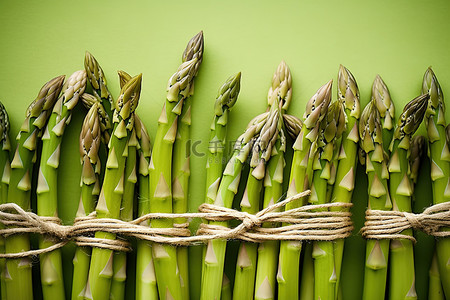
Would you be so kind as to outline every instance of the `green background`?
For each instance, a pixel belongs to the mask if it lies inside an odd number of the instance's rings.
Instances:
[[[215,1],[200,0],[184,1],[148,1],[140,0],[118,1],[23,1],[1,0],[0,5],[0,99],[7,109],[11,120],[11,138],[15,137],[25,116],[25,110],[45,82],[58,75],[71,73],[83,67],[84,51],[89,50],[100,63],[108,79],[108,85],[114,97],[118,96],[119,88],[116,71],[122,69],[132,74],[143,73],[143,87],[138,111],[153,139],[156,131],[157,120],[164,101],[167,81],[181,61],[181,55],[188,40],[200,30],[204,30],[205,42],[204,60],[196,81],[192,112],[192,139],[202,141],[198,149],[205,153],[216,92],[225,79],[238,71],[242,72],[241,94],[230,119],[229,139],[233,140],[242,132],[247,122],[257,114],[265,110],[267,93],[273,73],[281,60],[285,60],[291,69],[293,81],[293,98],[289,113],[302,117],[306,102],[320,86],[330,79],[336,80],[339,64],[346,66],[354,75],[360,88],[362,106],[369,102],[371,86],[376,74],[380,74],[388,86],[396,105],[396,117],[400,114],[403,105],[420,93],[422,77],[427,67],[432,66],[445,93],[450,90],[450,20],[448,16],[450,1],[399,0],[365,1],[348,0],[332,1]],[[61,160],[60,173],[64,181],[59,188],[60,202],[65,204],[60,210],[60,216],[66,224],[72,222],[78,204],[80,171],[78,148],[78,137],[85,110],[79,105],[66,132]],[[364,262],[364,242],[356,235],[350,238],[344,271],[344,292],[348,299],[359,299],[362,280],[360,265]],[[204,196],[204,157],[194,156],[191,160],[192,165],[191,186],[191,208],[193,212]],[[429,254],[433,240],[420,235],[417,250],[418,255],[417,286],[419,296],[424,297]],[[366,204],[364,173],[359,169],[354,211],[360,216]],[[430,202],[426,171],[422,173],[422,180],[416,207],[419,211]],[[357,228],[361,224],[361,218],[355,218]],[[66,258],[70,260],[70,246],[66,251]]]

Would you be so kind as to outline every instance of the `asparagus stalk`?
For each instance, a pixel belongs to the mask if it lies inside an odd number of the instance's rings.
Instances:
[[[228,123],[228,115],[235,104],[239,94],[240,88],[241,72],[229,77],[221,87],[219,88],[214,107],[214,116],[210,130],[210,136],[208,150],[206,156],[206,182],[205,203],[212,204],[214,203],[217,192],[221,179],[225,163],[226,140]],[[205,264],[203,263],[206,252],[206,247],[202,247],[202,252],[201,261],[190,265],[191,289],[194,287],[190,294],[199,295],[201,290],[201,278],[197,275],[203,273]],[[195,246],[189,248],[190,254],[194,257]],[[200,271],[197,264],[201,266]]]
[[[314,156],[314,166],[313,181],[311,187],[311,194],[309,202],[313,204],[324,204],[329,202],[327,195],[328,183],[332,175],[332,167],[336,140],[340,138],[345,126],[345,118],[344,107],[340,101],[336,101],[330,104],[327,114],[320,124],[319,135],[317,142],[317,150]],[[335,299],[336,291],[336,273],[334,261],[334,254],[333,243],[323,241],[313,242],[312,256],[314,260],[314,299]]]
[[[202,61],[204,45],[203,42],[203,33],[201,32],[190,40],[182,56],[182,61],[186,62],[197,58],[192,75],[193,76],[188,97],[184,99],[181,113],[178,119],[177,130],[177,135],[173,147],[174,156],[173,157],[172,180],[173,213],[186,213],[188,209],[189,191],[190,165],[190,145],[191,141],[190,134],[192,97],[194,90],[194,83],[193,78],[197,75],[198,69]],[[183,299],[189,299],[189,286],[188,247],[177,247],[177,259],[182,291]],[[186,219],[182,218],[174,219],[174,223],[185,223]]]
[[[274,299],[275,295],[276,274],[277,260],[279,248],[279,241],[269,241],[260,244],[258,248],[254,298],[257,299]],[[267,169],[263,183],[264,185],[263,209],[273,204],[282,197],[283,172],[285,165],[284,155],[286,148],[286,139],[282,125],[278,123],[278,134],[270,158],[267,163]],[[268,98],[269,108],[279,104],[281,111],[280,122],[283,121],[290,128],[288,131],[295,135],[299,123],[295,117],[287,115],[287,118],[281,119],[288,108],[292,97],[292,80],[290,70],[284,61],[282,60],[273,76],[271,89],[269,89]],[[271,227],[271,224],[263,224],[264,227]]]
[[[107,82],[105,77],[103,71],[98,62],[92,54],[87,51],[86,50],[84,64],[87,75],[90,83],[93,89],[94,96],[99,99],[103,106],[106,113],[111,120],[112,114],[115,108],[113,99],[107,87]],[[108,129],[109,133],[112,130]]]
[[[111,127],[111,120],[104,107],[103,102],[94,96],[85,92],[81,96],[81,100],[84,106],[89,110],[95,103],[97,108],[97,116],[99,120],[100,131],[101,135],[101,144],[107,145],[109,143]]]
[[[422,158],[425,152],[426,144],[427,142],[424,136],[417,135],[412,138],[411,142],[409,160],[409,176],[412,183],[411,187],[414,189],[418,179],[419,175],[419,169],[421,164]]]
[[[223,176],[216,194],[214,204],[220,206],[231,208],[234,197],[238,190],[243,166],[248,157],[255,139],[261,130],[267,119],[267,113],[255,117],[249,124],[245,132],[239,137],[235,143],[232,155],[223,173]],[[223,276],[224,265],[226,244],[226,240],[220,239],[208,241],[204,260],[204,264],[202,276],[201,295],[200,299],[220,299]],[[211,222],[211,224],[225,226],[227,226],[227,222]]]
[[[124,188],[124,178],[126,155],[128,148],[128,144],[134,125],[134,112],[137,106],[140,94],[142,76],[141,74],[134,77],[125,84],[121,90],[120,95],[117,101],[113,119],[114,127],[109,146],[109,154],[104,177],[104,181],[96,208],[97,218],[119,218],[122,199]],[[86,293],[93,299],[109,299],[110,289],[113,272],[113,262],[114,252],[108,249],[94,248],[92,254],[87,289]],[[115,235],[110,233],[98,232],[94,235],[98,238],[115,239]]]
[[[9,118],[6,110],[2,103],[0,103],[0,142],[1,146],[0,157],[0,172],[1,176],[0,189],[0,204],[5,204],[8,200],[8,190],[10,170],[10,150],[11,148],[9,136]],[[4,276],[0,276],[1,299],[6,299],[6,285]],[[0,274],[4,274],[6,263],[6,259],[2,258],[4,259],[0,259]],[[0,239],[0,253],[5,253],[5,240],[2,236]]]
[[[357,156],[359,136],[358,131],[358,123],[360,115],[360,109],[359,90],[355,79],[349,70],[341,65],[338,74],[338,100],[343,104],[346,117],[346,126],[342,136],[342,141],[338,158],[338,163],[336,167],[336,178],[332,193],[331,202],[351,203],[354,187],[357,162]],[[339,294],[337,294],[340,284],[342,261],[344,250],[345,239],[334,241],[334,250],[336,277],[336,292],[335,299]],[[331,211],[342,211],[342,209],[332,207]]]
[[[361,121],[359,125],[360,141],[360,145],[365,153],[366,162],[365,162],[368,179],[369,208],[377,210],[389,210],[393,207],[390,199],[387,181],[389,177],[387,166],[387,159],[383,149],[382,128],[380,114],[376,107],[374,102],[371,101],[365,108],[361,116]],[[384,299],[386,289],[387,267],[389,251],[389,240],[368,240],[366,246],[366,256],[363,295],[363,299]]]
[[[388,148],[392,139],[393,132],[395,111],[394,104],[390,96],[389,90],[384,82],[381,77],[377,75],[374,81],[372,88],[372,96],[371,100],[379,111],[382,129],[384,150],[388,152]]]
[[[293,146],[294,151],[287,197],[290,197],[309,188],[312,177],[312,163],[314,150],[312,147],[318,136],[318,125],[325,115],[327,111],[331,98],[331,90],[332,80],[320,88],[312,98],[308,101],[303,118],[303,125],[299,134]],[[278,270],[277,274],[278,290],[279,299],[298,299],[299,269],[301,248],[302,246],[301,242],[292,241],[280,242],[280,249]],[[301,202],[297,201],[290,202],[286,206],[287,210],[298,207],[306,203],[306,199]]]
[[[437,258],[436,252],[435,250],[432,260],[429,272],[429,277],[428,298],[430,300],[445,300],[445,298],[440,275],[438,263]]]
[[[77,217],[83,217],[89,215],[95,208],[95,202],[100,191],[99,177],[101,165],[98,153],[100,147],[101,135],[99,115],[99,103],[93,103],[84,120],[80,136],[80,150],[82,169],[81,180],[80,184],[81,188],[81,194],[80,201],[77,213]],[[72,300],[89,298],[89,295],[84,295],[88,290],[86,287],[88,278],[91,253],[91,247],[78,247],[75,253],[73,263],[74,265],[72,291]]]
[[[53,107],[61,90],[64,79],[64,76],[59,76],[46,83],[41,89],[37,97],[30,105],[27,110],[26,118],[17,137],[18,141],[13,160],[11,162],[11,171],[8,192],[8,202],[17,204],[25,210],[30,210],[31,183],[33,171],[33,166],[36,161],[36,152],[38,139],[50,116]],[[4,275],[6,284],[7,299],[33,299],[31,271],[31,261],[29,258],[7,259]],[[28,235],[24,234],[10,236],[6,238],[5,251],[8,253],[16,253],[30,250],[30,246]]]
[[[133,128],[128,144],[128,148],[125,154],[126,158],[124,180],[124,190],[122,200],[120,215],[120,219],[126,221],[131,221],[133,218],[133,203],[135,187],[137,180],[136,167],[137,163],[136,159],[138,142],[136,132],[136,128]],[[127,255],[125,252],[114,252],[113,267],[113,274],[111,286],[111,294],[110,298],[117,299],[124,299],[125,295],[125,283],[127,275],[126,271]],[[132,77],[124,71],[118,71],[120,86],[122,88]],[[135,115],[135,126],[137,122],[136,113]]]
[[[441,203],[450,201],[450,153],[446,135],[445,107],[442,90],[436,77],[431,68],[428,68],[424,76],[422,90],[424,94],[428,93],[430,97],[425,115],[425,124],[427,128],[429,147],[429,155],[431,163],[431,173],[433,197],[433,204]],[[450,238],[437,239],[436,247],[437,257],[442,284],[446,298],[450,298]],[[447,227],[443,230],[450,230]]]
[[[86,71],[80,70],[71,75],[63,87],[61,95],[55,104],[54,108],[42,137],[42,149],[38,181],[36,190],[37,198],[37,209],[38,215],[54,217],[58,215],[57,211],[58,197],[57,188],[59,160],[63,135],[66,127],[70,123],[73,108],[75,107],[86,86]],[[41,280],[43,295],[44,299],[61,299],[65,297],[61,253],[58,249],[51,252],[40,255],[41,267]],[[40,248],[46,248],[53,245],[54,241],[41,236],[39,244]]]
[[[165,213],[172,213],[172,158],[173,148],[177,134],[178,119],[182,111],[183,102],[193,93],[192,84],[198,68],[199,60],[197,56],[193,55],[191,59],[182,63],[175,74],[169,80],[167,97],[158,122],[158,126],[155,141],[154,149],[149,169],[150,183],[150,208],[151,212]],[[181,299],[183,293],[177,260],[177,256],[176,247],[169,245],[164,245],[155,244],[153,247],[153,257],[157,280],[159,295],[161,299]],[[150,226],[158,228],[172,227],[173,221],[161,219],[152,221]],[[203,34],[201,32],[192,39],[197,40],[203,44]],[[192,46],[190,41],[186,51],[189,52]]]
[[[140,146],[138,152],[139,156],[138,181],[138,215],[142,216],[150,212],[149,197],[150,199],[149,186],[149,172],[148,167],[150,162],[152,149],[151,148],[150,138],[146,128],[140,118],[136,114],[135,123],[136,132]],[[156,281],[156,277],[153,263],[151,243],[141,240],[137,240],[137,246],[136,281],[136,300],[144,300],[158,299],[158,293]],[[150,225],[148,221],[146,225]]]
[[[245,191],[240,203],[241,211],[251,214],[256,214],[259,210],[262,193],[263,181],[266,171],[266,165],[270,158],[272,150],[282,125],[281,111],[276,98],[270,109],[269,116],[252,148],[252,154],[250,164],[250,168]],[[235,278],[233,294],[233,299],[251,299],[254,294],[256,271],[256,266],[258,243],[241,242],[237,258]]]
[[[391,156],[388,168],[389,172],[389,187],[394,210],[412,212],[411,198],[413,191],[412,186],[408,172],[409,163],[408,159],[411,143],[412,136],[422,122],[426,109],[429,96],[427,93],[410,101],[405,107],[397,123],[392,141],[390,145]],[[415,287],[415,275],[413,245],[412,240],[402,239],[400,240],[393,240],[390,245],[390,277],[389,294],[391,299],[417,299]],[[404,230],[404,234],[413,235],[412,229]]]

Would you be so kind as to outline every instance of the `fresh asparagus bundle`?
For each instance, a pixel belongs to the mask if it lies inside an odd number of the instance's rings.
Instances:
[[[82,168],[81,181],[81,195],[78,210],[76,216],[81,217],[89,215],[95,208],[95,203],[98,197],[100,190],[99,176],[101,167],[100,159],[98,154],[101,138],[100,121],[98,113],[100,103],[93,103],[83,122],[80,137],[80,151]],[[90,290],[87,286],[91,253],[91,247],[78,247],[73,260],[74,268],[73,274],[72,295],[72,300],[90,298],[89,294]]]
[[[149,168],[150,184],[150,212],[167,213],[172,213],[172,159],[173,147],[177,134],[178,119],[182,112],[183,103],[193,92],[192,87],[193,81],[201,59],[192,53],[192,59],[182,63],[175,74],[169,80],[167,98],[158,121],[158,125],[152,157]],[[153,257],[157,280],[159,295],[161,299],[181,299],[183,293],[177,260],[177,255],[176,248],[171,245],[164,245],[155,244],[153,247]],[[151,222],[151,226],[157,228],[163,228],[172,227],[173,220],[158,219]],[[203,45],[203,34],[201,32],[192,39]],[[198,50],[203,47],[197,47],[190,42],[185,53],[191,52],[191,48]]]
[[[270,109],[268,117],[266,122],[261,130],[260,134],[253,145],[250,163],[250,168],[245,191],[240,203],[241,211],[251,214],[256,214],[259,210],[262,193],[263,181],[266,171],[266,165],[270,157],[280,129],[282,125],[281,109],[276,98]],[[233,299],[249,299],[253,297],[255,284],[257,254],[258,244],[247,242],[241,242],[237,259],[236,266],[235,280],[233,294]]]
[[[1,174],[0,191],[0,204],[5,204],[8,200],[8,190],[10,170],[11,169],[10,162],[10,154],[11,146],[9,136],[9,126],[10,128],[9,118],[6,110],[2,103],[0,103],[0,142],[1,146],[0,155],[0,170]],[[6,299],[6,285],[4,276],[0,276],[1,299]],[[2,237],[0,237],[0,253],[5,253],[5,239]],[[0,269],[1,275],[5,271],[6,261],[4,258],[0,260]]]
[[[346,118],[345,130],[342,134],[342,139],[341,146],[338,157],[338,163],[336,167],[336,176],[332,191],[331,202],[351,203],[355,182],[355,177],[357,164],[359,135],[358,132],[358,125],[360,114],[360,107],[359,90],[355,78],[348,69],[341,65],[338,74],[338,99],[344,107]],[[334,252],[336,276],[336,299],[337,297],[340,284],[342,261],[344,250],[344,239],[334,241]],[[330,211],[343,211],[339,208],[331,208]]]
[[[52,110],[61,90],[64,79],[64,76],[59,76],[46,83],[41,89],[37,97],[29,106],[26,113],[26,118],[17,137],[17,147],[11,165],[11,171],[9,179],[8,196],[8,202],[17,204],[25,210],[30,210],[31,183],[33,171],[33,166],[37,158],[36,152],[38,144],[38,139],[42,134]],[[6,284],[7,299],[33,299],[31,271],[31,261],[29,257],[17,259],[7,259],[4,275]],[[23,234],[6,237],[5,253],[16,253],[30,250],[30,246],[28,235]]]
[[[58,193],[57,189],[58,181],[58,171],[62,140],[65,128],[69,123],[71,119],[73,109],[77,104],[81,94],[83,94],[86,86],[86,72],[81,70],[72,74],[67,80],[63,87],[61,95],[55,104],[44,133],[42,137],[42,149],[38,180],[36,189],[37,199],[37,209],[38,215],[53,217],[58,215],[57,207],[58,203]],[[65,297],[61,253],[58,249],[48,253],[41,254],[40,258],[41,264],[41,279],[43,295],[44,299],[61,299]],[[46,248],[53,245],[54,241],[41,237],[39,244],[40,248]]]
[[[427,93],[410,101],[405,107],[398,121],[394,131],[394,135],[390,147],[391,155],[388,168],[389,172],[389,187],[391,199],[395,210],[411,212],[411,198],[413,191],[408,173],[409,165],[408,157],[411,145],[412,136],[422,122],[426,109],[429,96]],[[413,245],[411,240],[402,239],[391,241],[390,248],[390,277],[389,294],[390,299],[401,299],[405,298],[410,299],[417,298],[415,287],[415,275]],[[406,231],[403,233],[412,236],[412,229]]]
[[[293,146],[294,152],[292,162],[289,186],[287,197],[293,196],[309,188],[312,177],[312,166],[314,149],[312,147],[318,137],[320,121],[323,119],[327,111],[331,98],[331,89],[332,81],[330,81],[320,88],[312,98],[308,101],[303,118],[303,125],[299,134]],[[300,255],[302,243],[295,241],[283,241],[280,244],[279,262],[277,275],[279,299],[295,299],[299,298],[298,283],[299,285],[299,275]],[[301,199],[301,202],[297,201],[290,202],[286,206],[286,210],[292,209],[300,206],[306,203],[306,199]]]
[[[150,212],[149,197],[150,199],[149,186],[149,171],[148,167],[150,162],[152,148],[147,130],[140,118],[136,114],[135,119],[135,124],[136,132],[139,143],[139,148],[138,152],[139,156],[138,181],[138,192],[139,196],[138,201],[138,215],[142,216]],[[136,300],[143,299],[147,300],[158,299],[158,293],[155,273],[152,255],[151,243],[141,240],[137,240],[136,277]]]
[[[245,131],[236,141],[232,155],[225,169],[216,194],[214,204],[222,207],[231,208],[234,197],[238,191],[242,170],[251,150],[256,137],[258,136],[268,117],[267,112],[256,117],[250,122]],[[201,290],[201,299],[220,299],[223,276],[224,262],[225,258],[226,240],[220,239],[216,239],[208,241],[204,261]],[[211,222],[210,224],[223,226],[227,226],[227,222]]]
[[[338,100],[330,104],[327,114],[320,124],[319,135],[317,141],[317,151],[314,156],[314,166],[313,181],[311,187],[311,194],[309,202],[313,204],[322,204],[329,203],[329,199],[327,195],[328,184],[332,176],[332,168],[334,153],[336,148],[336,142],[342,134],[345,124],[345,116],[343,103]],[[333,243],[325,241],[313,242],[312,256],[314,260],[314,299],[335,299],[336,293],[336,275]]]
[[[282,124],[278,124],[278,134],[271,152],[270,158],[267,162],[267,167],[263,184],[264,188],[263,199],[263,209],[273,204],[281,198],[283,193],[283,172],[285,165],[284,155],[286,148],[286,138]],[[275,276],[278,258],[279,245],[279,241],[268,241],[260,244],[258,248],[255,287],[254,295],[255,299],[274,299],[275,295],[275,288],[276,280]],[[283,120],[290,130],[289,130],[295,137],[296,126],[297,122],[295,117],[283,114],[289,106],[292,96],[292,79],[290,71],[286,63],[282,61],[273,76],[272,85],[268,93],[268,99],[269,107],[276,105],[280,106],[281,112],[280,121]],[[263,227],[269,227],[274,225],[268,224],[263,224]]]
[[[447,140],[445,113],[445,107],[442,90],[438,81],[432,69],[428,67],[423,79],[422,91],[424,94],[428,93],[430,97],[425,115],[425,124],[427,128],[429,147],[429,156],[431,164],[431,173],[433,197],[433,204],[443,203],[450,201],[450,155],[449,146]],[[450,298],[450,270],[449,266],[450,258],[450,238],[437,239],[436,247],[437,259],[444,292],[446,298]],[[443,230],[450,230],[446,228]]]
[[[365,153],[365,160],[366,172],[368,179],[369,209],[378,210],[391,210],[392,206],[389,194],[388,185],[388,181],[389,175],[387,167],[387,159],[383,147],[382,129],[380,113],[372,100],[365,108],[361,116],[361,120],[359,126],[360,142],[360,146]],[[366,256],[363,295],[363,299],[384,299],[385,295],[389,249],[389,240],[368,240],[366,246]]]
[[[117,101],[113,119],[114,127],[112,135],[109,144],[109,153],[104,178],[104,182],[100,194],[96,210],[98,218],[119,218],[122,199],[124,188],[124,178],[126,155],[128,145],[134,125],[134,112],[138,104],[141,88],[142,74],[132,77],[121,89],[120,95]],[[114,253],[112,250],[100,248],[93,248],[86,293],[94,299],[109,299],[110,290],[113,273],[113,261]],[[109,239],[115,239],[115,235],[110,233],[100,232],[96,232],[96,238]]]
[[[188,96],[183,100],[181,114],[179,115],[177,127],[177,135],[173,147],[174,154],[173,158],[172,177],[172,187],[173,209],[173,213],[186,213],[188,209],[189,186],[190,170],[190,146],[191,140],[190,135],[191,115],[192,97],[194,90],[194,81],[192,80]],[[197,61],[194,66],[193,74],[194,78],[198,74],[198,69],[202,62],[204,45],[203,40],[203,33],[201,32],[190,40],[182,56],[182,62],[186,62],[197,58]],[[189,286],[188,247],[177,247],[177,260],[181,283],[183,299],[189,299]],[[174,223],[185,223],[186,219],[182,218],[174,219]]]
[[[90,83],[93,89],[94,96],[102,103],[104,109],[110,120],[112,117],[112,113],[115,108],[113,99],[107,87],[107,82],[105,77],[103,71],[98,62],[92,54],[87,51],[86,50],[84,64],[87,75]],[[111,133],[109,128],[109,133]]]

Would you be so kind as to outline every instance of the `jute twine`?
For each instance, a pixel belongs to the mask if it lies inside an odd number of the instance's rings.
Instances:
[[[17,234],[30,233],[40,234],[53,241],[53,245],[47,248],[16,253],[0,254],[1,258],[18,258],[50,252],[63,246],[72,240],[79,246],[97,247],[117,251],[130,251],[131,247],[126,239],[131,237],[151,242],[185,246],[208,241],[214,239],[236,239],[253,242],[261,242],[271,240],[299,241],[306,240],[317,240],[328,241],[345,238],[351,235],[353,228],[351,220],[351,214],[348,210],[352,204],[348,203],[334,203],[319,205],[309,205],[285,211],[278,211],[288,203],[309,195],[311,191],[307,191],[269,206],[254,215],[239,211],[209,204],[202,204],[199,208],[199,213],[168,214],[164,213],[150,213],[129,222],[107,218],[96,218],[95,212],[85,217],[77,218],[72,226],[63,226],[58,218],[42,217],[24,210],[17,205],[10,203],[0,205],[0,222],[9,227],[0,230],[0,234],[4,237]],[[147,225],[149,220],[163,218],[171,219],[182,218],[189,220],[193,218],[201,218],[211,223],[202,223],[196,235],[190,236],[189,223],[176,224],[171,228],[152,228]],[[117,235],[117,239],[102,239],[94,237],[95,232],[105,232]],[[227,228],[225,222],[230,220],[240,220],[240,224],[233,228]],[[327,211],[333,207],[339,207],[347,211]],[[271,223],[274,227],[261,227],[267,223]],[[287,226],[277,227],[282,223]]]
[[[366,220],[365,225],[361,230],[362,236],[368,239],[407,239],[416,242],[415,238],[413,236],[402,233],[404,230],[412,228],[413,229],[420,230],[430,235],[437,237],[446,237],[450,236],[450,231],[446,230],[439,230],[445,227],[450,227],[450,202],[444,202],[446,203],[437,204],[427,208],[422,213],[418,214],[396,211],[368,210],[366,212]]]

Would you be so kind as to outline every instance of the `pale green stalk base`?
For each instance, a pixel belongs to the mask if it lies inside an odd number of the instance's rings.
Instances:
[[[239,251],[238,260],[236,265],[236,269],[234,285],[233,292],[233,300],[241,300],[252,299],[254,294],[256,271],[257,256],[258,244],[255,243],[241,242]],[[246,255],[240,255],[245,251]]]
[[[115,252],[113,262],[113,275],[111,284],[110,295],[110,300],[118,300],[125,299],[125,286],[127,274],[126,275],[127,258],[127,254],[124,252]]]
[[[429,279],[428,296],[428,300],[445,300],[444,292],[442,286],[439,270],[439,268],[436,253],[435,251],[432,261],[429,272]]]
[[[304,243],[304,256],[302,266],[301,278],[300,287],[300,295],[299,299],[312,300],[314,299],[314,289],[315,285],[314,280],[314,261],[312,255],[313,247],[313,243]]]
[[[279,241],[269,241],[263,243],[259,245],[258,250],[257,273],[255,281],[255,300],[261,300],[274,299],[275,295],[275,291],[276,277],[277,267],[279,248]],[[270,288],[271,293],[270,297],[265,290],[259,290],[259,288]],[[263,263],[259,263],[262,261]]]
[[[152,253],[152,248],[150,243],[145,241],[139,240],[137,243],[137,251],[136,274],[136,300],[149,300],[158,299],[158,293],[156,279],[153,262]]]
[[[417,299],[417,296],[415,288],[415,279],[414,260],[413,241],[403,239],[390,241],[390,272],[389,276],[390,280],[389,293],[389,299],[409,299],[407,300]],[[404,234],[412,235],[412,230],[409,230],[401,233]]]
[[[389,240],[368,240],[366,247],[366,266],[365,268],[364,279],[363,300],[377,300],[385,298],[386,285],[387,271],[387,264],[389,253]],[[375,247],[380,250],[383,256],[384,261],[380,261],[380,264],[377,268],[367,264],[368,259],[372,251]]]
[[[88,275],[92,249],[89,247],[77,247],[74,258],[73,263],[74,267],[72,289],[72,295],[71,300],[80,300],[84,299]]]

